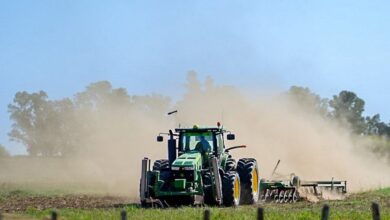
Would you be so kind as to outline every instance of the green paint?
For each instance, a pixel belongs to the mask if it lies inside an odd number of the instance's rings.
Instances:
[[[185,190],[186,186],[186,179],[175,179],[174,182],[174,187],[178,190]]]

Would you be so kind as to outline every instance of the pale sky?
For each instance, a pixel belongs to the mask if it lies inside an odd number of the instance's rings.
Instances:
[[[286,0],[264,1],[106,1],[35,0],[26,1],[1,0],[0,8],[0,143],[6,146],[13,154],[25,152],[22,146],[7,141],[11,123],[6,106],[12,102],[14,94],[19,91],[33,92],[43,90],[53,99],[71,96],[93,81],[108,80],[116,87],[125,87],[130,94],[143,94],[155,92],[174,96],[183,89],[186,73],[190,70],[196,70],[203,80],[209,74],[220,84],[228,84],[245,88],[275,88],[286,91],[291,85],[306,86],[319,95],[328,98],[342,90],[352,90],[366,101],[366,115],[380,113],[384,121],[389,122],[390,116],[389,78],[390,74],[390,3],[386,1],[290,1]]]

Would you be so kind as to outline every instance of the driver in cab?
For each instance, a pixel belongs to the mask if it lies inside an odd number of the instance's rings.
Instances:
[[[211,149],[211,147],[209,143],[203,135],[201,136],[200,137],[200,141],[196,144],[195,149],[196,150],[203,153],[205,152],[209,152]]]

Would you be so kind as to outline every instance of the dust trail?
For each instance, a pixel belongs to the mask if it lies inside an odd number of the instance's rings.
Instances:
[[[210,78],[204,83],[199,81],[194,73],[188,75],[185,93],[179,101],[170,105],[158,104],[162,99],[151,96],[147,102],[154,103],[153,108],[134,107],[124,102],[110,102],[101,104],[99,111],[79,111],[73,130],[79,132],[80,146],[75,157],[48,160],[40,158],[0,161],[0,178],[2,182],[36,185],[61,189],[73,190],[78,187],[91,190],[95,193],[127,195],[137,201],[141,159],[146,156],[153,160],[166,158],[166,144],[156,143],[155,138],[159,132],[165,132],[178,124],[182,126],[203,125],[214,125],[221,120],[226,129],[236,133],[236,141],[226,143],[226,145],[247,144],[248,148],[231,152],[237,158],[250,156],[259,159],[261,177],[269,177],[275,163],[280,158],[282,162],[278,171],[288,174],[293,172],[306,180],[329,179],[333,177],[337,179],[348,180],[349,188],[355,191],[374,187],[390,185],[390,168],[376,158],[370,153],[365,151],[361,139],[353,136],[348,130],[333,123],[314,112],[298,105],[284,96],[269,96],[269,91],[253,92],[249,96],[243,91],[232,86],[216,85]],[[167,111],[178,108],[179,113],[174,117],[165,116]]]
[[[278,158],[282,161],[278,171],[285,174],[294,173],[306,180],[334,179],[348,180],[350,190],[354,191],[374,187],[390,185],[390,167],[375,157],[368,151],[364,151],[365,147],[361,137],[356,137],[351,134],[348,129],[339,126],[335,123],[321,116],[316,112],[299,105],[285,96],[275,96],[271,97],[261,94],[268,94],[268,92],[258,93],[256,98],[247,96],[237,88],[225,86],[216,86],[210,82],[203,89],[196,87],[189,90],[177,107],[183,112],[179,119],[182,124],[190,125],[195,122],[199,124],[213,124],[221,118],[222,110],[225,117],[223,123],[226,128],[235,132],[237,136],[237,141],[227,144],[247,144],[249,148],[232,152],[237,157],[253,156],[259,160],[263,177],[269,177]]]

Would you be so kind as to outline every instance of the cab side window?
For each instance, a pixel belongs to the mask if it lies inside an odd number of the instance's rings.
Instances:
[[[224,148],[224,146],[222,134],[218,134],[216,137],[217,145],[217,151],[218,153],[222,153]]]

